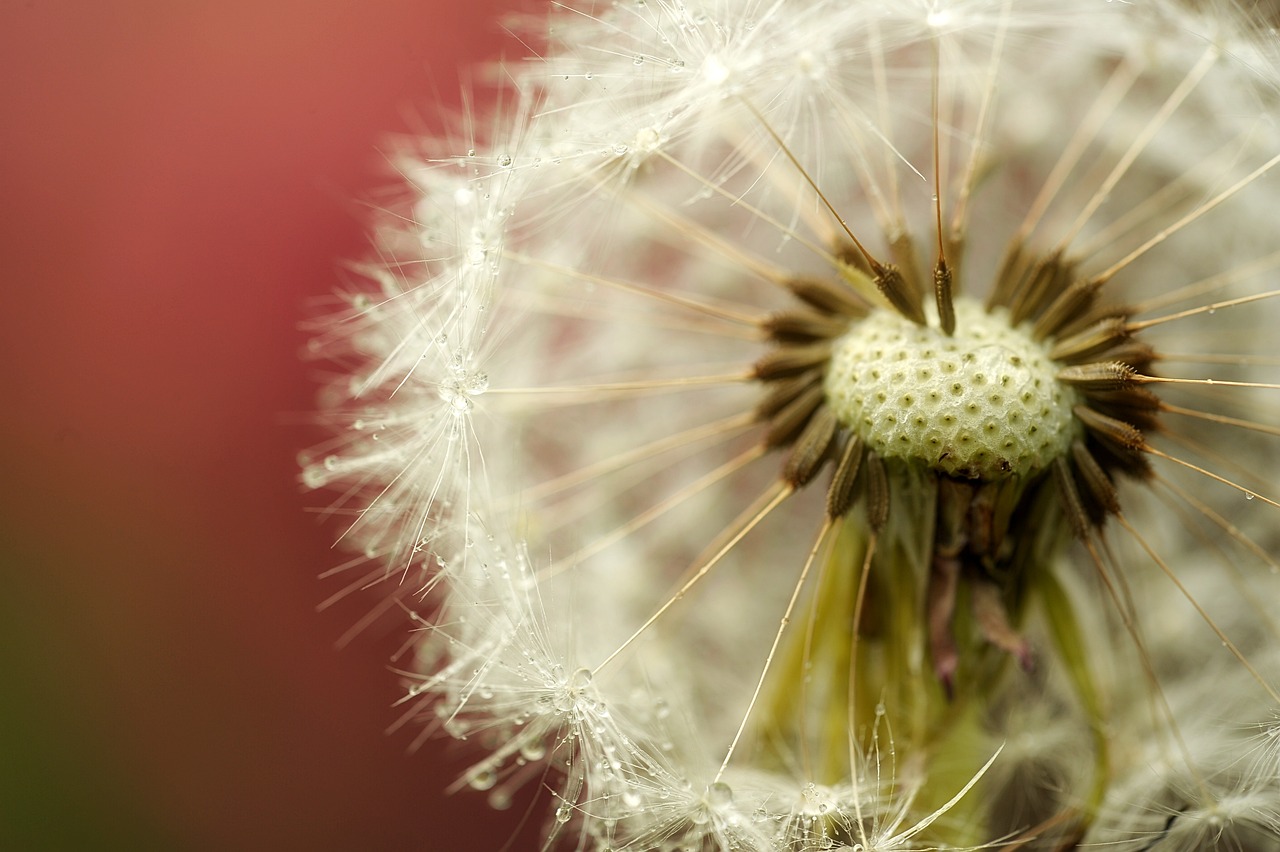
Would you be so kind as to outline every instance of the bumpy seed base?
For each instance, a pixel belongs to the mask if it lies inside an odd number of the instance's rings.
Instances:
[[[1035,473],[1067,450],[1077,431],[1071,412],[1078,395],[1055,378],[1060,367],[1047,356],[1045,347],[1024,329],[1010,327],[1005,309],[986,310],[973,300],[959,299],[956,303],[956,332],[949,337],[936,327],[918,325],[887,309],[875,310],[836,342],[825,383],[827,401],[838,420],[884,457],[920,462],[950,476],[988,480]]]

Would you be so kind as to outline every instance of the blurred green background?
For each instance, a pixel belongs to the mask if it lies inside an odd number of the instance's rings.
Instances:
[[[513,838],[523,807],[495,815],[478,795],[442,795],[466,757],[442,745],[407,754],[413,731],[385,734],[399,690],[387,660],[400,635],[366,636],[340,651],[333,643],[371,604],[358,596],[319,614],[315,605],[337,589],[316,576],[343,557],[328,546],[338,532],[308,512],[329,498],[299,488],[294,455],[321,434],[304,424],[315,399],[317,365],[302,363],[300,320],[339,283],[339,264],[367,251],[360,197],[391,182],[377,148],[389,132],[436,124],[457,105],[461,67],[522,49],[500,29],[498,1],[115,0],[105,2],[0,2],[0,173],[3,330],[0,336],[0,571],[0,849],[466,849],[535,848],[527,838]]]

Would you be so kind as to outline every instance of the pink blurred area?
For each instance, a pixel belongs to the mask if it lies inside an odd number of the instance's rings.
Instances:
[[[459,104],[460,68],[523,49],[498,25],[502,1],[116,0],[111,3],[15,1],[0,5],[0,262],[3,266],[0,564],[0,849],[130,849],[485,850],[534,848],[521,808],[495,814],[477,793],[442,794],[467,757],[442,745],[407,754],[414,731],[386,734],[400,692],[388,658],[399,637],[363,637],[341,651],[333,643],[371,604],[358,598],[319,613],[315,605],[337,589],[317,576],[343,558],[328,546],[340,531],[309,513],[331,497],[301,492],[295,453],[321,435],[303,424],[315,403],[317,366],[300,360],[308,307],[339,285],[341,263],[367,251],[359,198],[392,180],[377,150],[387,133],[442,123]]]

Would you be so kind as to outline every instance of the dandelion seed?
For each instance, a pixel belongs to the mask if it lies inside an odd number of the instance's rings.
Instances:
[[[1278,599],[1280,383],[1270,330],[1278,323],[1274,199],[1280,187],[1280,69],[1274,39],[1224,9],[1195,13],[1174,2],[1093,4],[1065,11],[1046,0],[690,2],[556,8],[538,63],[505,69],[511,91],[483,131],[468,117],[457,140],[427,140],[400,160],[415,196],[380,225],[380,262],[361,269],[377,286],[319,329],[317,347],[355,372],[334,385],[336,439],[311,454],[303,483],[338,487],[359,587],[377,584],[414,627],[403,658],[405,723],[474,742],[475,763],[459,782],[503,808],[519,785],[551,782],[546,848],[771,850],[988,848],[1269,849],[1280,846],[1280,777],[1273,734],[1280,705],[1280,630],[1267,602]]]

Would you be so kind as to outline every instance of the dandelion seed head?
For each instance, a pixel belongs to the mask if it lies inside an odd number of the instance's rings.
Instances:
[[[1049,357],[1045,347],[969,300],[956,305],[961,332],[954,336],[913,324],[894,313],[881,310],[861,322],[838,342],[825,381],[826,395],[838,419],[856,432],[881,455],[922,462],[951,475],[995,480],[1010,475],[1024,476],[1046,468],[1053,458],[1064,454],[1078,432],[1070,409],[1077,403],[1076,393],[1056,379],[1059,368]]]
[[[394,161],[411,188],[378,218],[376,255],[310,348],[342,366],[326,393],[336,437],[303,458],[304,485],[335,488],[354,590],[387,589],[384,610],[408,615],[412,639],[395,665],[406,683],[401,724],[466,740],[475,761],[454,787],[482,792],[499,809],[535,777],[548,789],[547,848],[783,850],[981,848],[1270,848],[1276,838],[1279,625],[1266,605],[1277,589],[1277,390],[1274,200],[1280,179],[1276,47],[1222,8],[1200,13],[1169,2],[1073,6],[1038,0],[739,2],[649,1],[562,7],[523,28],[540,61],[503,68],[508,87],[490,115],[466,114],[453,138],[409,143]]]

